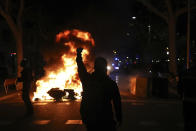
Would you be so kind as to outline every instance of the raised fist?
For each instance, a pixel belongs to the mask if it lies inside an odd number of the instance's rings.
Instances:
[[[77,48],[77,54],[81,54],[83,50],[83,48]]]

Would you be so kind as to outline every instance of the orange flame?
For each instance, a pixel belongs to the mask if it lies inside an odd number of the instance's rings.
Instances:
[[[76,30],[67,30],[56,35],[56,42],[59,43],[63,40],[67,42],[63,42],[64,46],[69,48],[70,49],[61,56],[61,57],[63,64],[59,67],[56,68],[51,71],[45,69],[46,71],[46,76],[36,82],[37,89],[35,93],[34,92],[34,96],[33,101],[37,98],[41,100],[47,100],[52,99],[47,92],[51,89],[54,88],[59,88],[60,90],[69,89],[73,89],[76,94],[76,98],[80,98],[82,90],[82,86],[78,76],[77,69],[76,60],[75,62],[76,56],[76,50],[78,47],[82,47],[84,49],[82,53],[83,59],[88,71],[92,71],[92,61],[93,57],[92,53],[92,49],[95,44],[93,38],[92,38],[90,33],[78,30],[74,29]]]

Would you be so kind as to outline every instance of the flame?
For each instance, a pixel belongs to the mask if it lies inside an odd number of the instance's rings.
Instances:
[[[66,41],[62,43],[66,48],[67,46],[69,50],[62,55],[61,58],[63,64],[62,65],[51,70],[45,69],[46,71],[46,76],[36,82],[37,89],[35,93],[34,92],[34,96],[33,101],[37,98],[41,100],[48,100],[52,99],[47,92],[51,89],[54,88],[59,88],[60,90],[69,89],[73,89],[76,95],[75,97],[79,99],[81,95],[82,89],[82,85],[79,79],[77,70],[76,57],[76,50],[78,47],[82,47],[84,49],[82,53],[83,59],[84,62],[87,68],[87,71],[92,71],[92,55],[92,49],[95,44],[93,38],[92,38],[90,33],[78,30],[74,29],[76,30],[67,30],[56,35],[56,42],[59,43],[62,41]]]

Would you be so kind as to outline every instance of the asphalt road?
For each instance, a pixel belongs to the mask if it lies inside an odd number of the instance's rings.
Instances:
[[[25,109],[22,101],[20,96],[14,96],[16,97],[9,98],[5,100],[0,101],[0,131],[14,130],[27,131],[25,130],[32,131],[76,131],[85,131],[84,125],[82,125],[80,116],[79,111],[80,101],[69,101],[57,103],[53,102],[46,102],[34,103],[35,113],[34,117],[26,118],[24,117]],[[150,99],[136,100],[128,98],[122,97],[123,117],[123,123],[119,130],[120,131],[179,131],[183,131],[182,105],[180,101],[176,100],[164,100]]]

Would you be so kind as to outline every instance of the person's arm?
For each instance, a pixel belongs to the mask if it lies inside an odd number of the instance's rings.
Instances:
[[[77,48],[77,55],[76,60],[78,68],[78,73],[81,81],[82,81],[87,77],[88,73],[86,69],[82,60],[82,53],[81,55],[83,48]]]
[[[122,111],[121,102],[121,98],[117,84],[115,82],[114,87],[113,102],[115,110],[116,118],[119,125],[120,126],[122,122]]]

